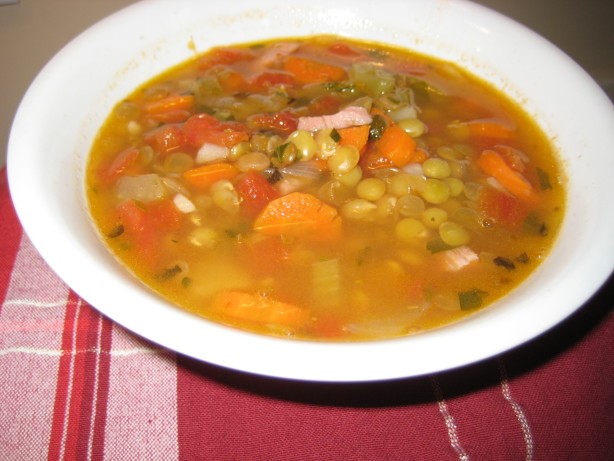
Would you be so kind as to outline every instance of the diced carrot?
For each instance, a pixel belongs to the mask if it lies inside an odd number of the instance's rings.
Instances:
[[[310,320],[310,315],[309,311],[298,306],[280,301],[260,293],[251,293],[235,291],[224,291],[217,294],[213,300],[210,308],[215,312],[223,314],[239,320],[257,323],[263,325],[270,324],[295,328],[299,328],[307,324]]]
[[[143,107],[143,109],[147,115],[156,115],[168,112],[181,111],[191,111],[194,106],[194,96],[191,94],[174,94],[164,98],[146,103]]]
[[[513,136],[514,132],[513,128],[501,122],[494,119],[481,119],[468,122],[464,124],[468,127],[470,136],[476,138],[487,138],[493,140],[498,140],[503,141],[508,140]]]
[[[416,150],[411,161],[411,162],[416,163],[422,163],[429,157],[427,153],[424,149],[418,148],[416,148]]]
[[[382,155],[391,161],[395,167],[401,167],[409,163],[413,158],[416,148],[416,144],[415,140],[397,125],[391,125],[384,130],[380,139],[375,142],[375,149]]]
[[[337,210],[310,194],[299,192],[294,192],[269,202],[257,218],[254,224],[254,229],[266,235],[285,235],[308,239],[315,242],[332,243],[338,241],[341,236],[341,220]]]
[[[339,144],[343,146],[347,146],[348,145],[356,147],[361,152],[368,142],[370,127],[369,125],[361,125],[357,126],[339,129],[336,131],[340,134],[340,139]]]
[[[183,173],[183,177],[187,183],[194,187],[201,189],[207,189],[216,182],[223,179],[232,179],[240,172],[232,164],[223,162],[221,163],[216,163],[203,165],[190,169]]]
[[[487,174],[495,178],[503,188],[512,194],[528,203],[535,204],[539,201],[537,194],[528,180],[521,174],[511,168],[497,152],[488,149],[483,151],[477,160],[478,166]]]
[[[171,111],[154,114],[149,116],[150,119],[156,122],[167,124],[180,123],[186,121],[192,114],[192,112],[187,110],[175,110]]]
[[[347,76],[346,71],[340,67],[310,59],[297,56],[288,56],[284,63],[284,70],[293,74],[296,80],[299,84],[320,83],[344,80]]]

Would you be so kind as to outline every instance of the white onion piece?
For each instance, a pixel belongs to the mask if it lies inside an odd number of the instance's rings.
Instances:
[[[181,193],[174,195],[173,202],[174,204],[179,211],[186,214],[193,212],[197,209],[196,208],[192,201],[182,194]]]
[[[204,143],[198,151],[196,157],[196,163],[199,164],[209,163],[221,160],[227,159],[230,151],[227,147],[214,144],[210,143]]]

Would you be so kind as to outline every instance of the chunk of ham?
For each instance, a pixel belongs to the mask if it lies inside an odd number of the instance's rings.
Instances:
[[[452,272],[458,271],[474,262],[478,261],[479,257],[472,249],[467,246],[463,246],[443,251],[437,255],[442,263],[444,270]]]
[[[332,115],[312,116],[308,116],[300,117],[298,121],[298,130],[315,131],[325,129],[340,129],[360,125],[370,124],[372,121],[372,117],[364,107],[356,106],[349,106]]]

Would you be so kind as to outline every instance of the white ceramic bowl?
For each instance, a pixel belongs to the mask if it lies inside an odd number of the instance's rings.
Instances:
[[[77,37],[55,56],[33,82],[18,111],[10,137],[8,159],[10,189],[20,220],[34,245],[59,276],[82,297],[113,320],[148,339],[186,355],[226,367],[269,376],[320,381],[369,381],[422,375],[465,365],[501,353],[541,334],[573,313],[600,287],[614,268],[614,220],[611,189],[614,166],[614,108],[599,88],[568,56],[526,28],[485,8],[460,0],[380,0],[377,6],[354,0],[275,0],[219,2],[156,0],[137,3],[107,18]],[[568,210],[555,248],[538,270],[518,289],[492,307],[454,325],[412,337],[374,342],[337,344],[277,339],[234,330],[193,316],[165,303],[138,283],[112,258],[97,236],[90,221],[84,195],[84,166],[93,137],[112,107],[138,85],[172,65],[219,44],[247,42],[267,38],[309,35],[327,33],[397,44],[459,64],[492,83],[523,104],[556,143],[569,178]]]

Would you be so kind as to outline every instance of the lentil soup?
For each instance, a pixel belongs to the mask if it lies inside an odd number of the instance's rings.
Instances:
[[[87,168],[88,201],[95,224],[110,251],[147,286],[182,308],[215,321],[264,334],[305,339],[342,341],[391,338],[420,332],[454,322],[493,303],[527,278],[551,249],[564,213],[565,191],[561,167],[549,140],[529,116],[506,96],[452,64],[393,47],[330,36],[316,36],[219,47],[175,67],[141,86],[115,107],[96,138]]]

